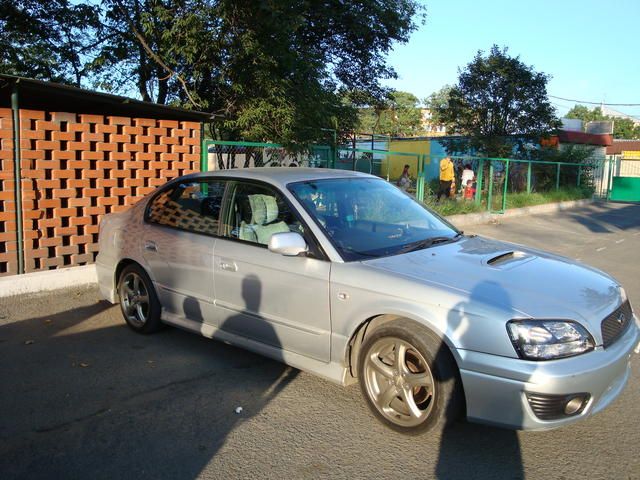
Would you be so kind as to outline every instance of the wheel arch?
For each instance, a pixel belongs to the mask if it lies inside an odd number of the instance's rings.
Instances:
[[[453,357],[459,370],[459,360],[457,352],[452,343],[443,333],[432,327],[429,323],[419,320],[408,315],[388,313],[381,313],[370,317],[364,320],[355,328],[348,341],[344,359],[348,374],[354,379],[357,379],[358,361],[360,350],[367,336],[383,325],[396,320],[407,320],[423,328],[427,329],[442,340]]]
[[[149,277],[153,282],[153,279],[145,267],[141,263],[137,261],[127,257],[120,260],[117,265],[114,272],[114,276],[113,283],[115,291],[117,292],[118,284],[122,271],[128,266],[134,264],[139,266]]]

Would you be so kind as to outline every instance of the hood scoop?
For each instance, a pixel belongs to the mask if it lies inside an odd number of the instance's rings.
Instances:
[[[533,255],[520,251],[515,250],[513,251],[508,251],[500,253],[497,255],[493,256],[485,261],[486,265],[494,267],[504,267],[516,264],[524,263],[525,261],[532,260],[535,258]]]

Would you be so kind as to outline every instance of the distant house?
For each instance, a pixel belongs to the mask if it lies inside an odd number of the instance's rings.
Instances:
[[[606,148],[606,155],[636,156],[637,153],[640,153],[640,140],[614,139],[612,144]]]
[[[435,123],[433,120],[433,115],[432,111],[428,108],[421,108],[421,124],[422,130],[431,136],[442,136],[446,135],[446,128],[444,125]]]
[[[600,109],[603,115],[611,117],[615,119],[617,118],[622,119],[631,120],[635,126],[640,126],[640,119],[618,111],[604,105],[600,105]]]
[[[546,147],[556,146],[561,149],[574,145],[580,145],[592,147],[593,151],[592,156],[598,158],[604,158],[607,153],[607,148],[613,144],[612,126],[610,122],[590,122],[588,130],[584,132],[582,120],[573,119],[563,119],[562,120],[563,128],[549,138],[541,140],[541,146]]]
[[[615,139],[612,145],[607,148],[607,154],[613,163],[613,174],[617,176],[632,177],[636,178],[640,176],[640,140],[631,140]],[[640,189],[640,181],[636,181],[638,184]]]

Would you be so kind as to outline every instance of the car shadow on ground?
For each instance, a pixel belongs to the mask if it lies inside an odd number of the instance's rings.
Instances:
[[[438,479],[497,478],[524,479],[524,469],[519,439],[516,431],[470,424],[465,422],[458,422],[443,431],[441,436],[436,473]],[[460,302],[447,313],[447,330],[450,337],[456,338],[464,334],[471,321],[487,321],[486,318],[476,317],[488,303],[505,311],[510,311],[513,307],[510,295],[499,283],[492,281],[481,281],[472,289],[468,300]],[[503,405],[497,404],[482,408],[494,415],[496,409],[503,411],[502,417],[506,423],[521,426],[524,417],[518,406],[507,403]],[[491,394],[484,396],[484,393],[477,390],[472,393],[474,402],[481,405],[493,398]],[[448,348],[443,342],[435,358],[449,353]],[[451,400],[446,409],[450,412],[458,409]],[[491,316],[491,310],[485,310],[484,315]],[[491,385],[486,385],[485,389],[491,389]]]
[[[441,441],[435,477],[441,480],[468,479],[511,479],[516,480],[525,478],[522,454],[517,432],[515,431],[474,424],[461,421],[452,426],[444,432]]]
[[[261,411],[297,375],[297,370],[255,354],[170,327],[154,335],[145,336],[132,333],[122,322],[119,309],[101,301],[48,315],[5,324],[0,327],[0,381],[3,386],[0,396],[2,408],[0,427],[0,470],[4,479],[11,478],[196,478],[216,454],[231,431]]]

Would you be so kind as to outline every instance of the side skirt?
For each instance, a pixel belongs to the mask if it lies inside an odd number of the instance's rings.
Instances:
[[[352,382],[348,381],[349,373],[344,366],[334,362],[324,363],[299,354],[284,350],[224,331],[214,326],[179,317],[163,310],[162,315],[162,321],[168,324],[224,343],[242,348],[286,364],[290,366],[323,378],[336,384],[344,386]]]

